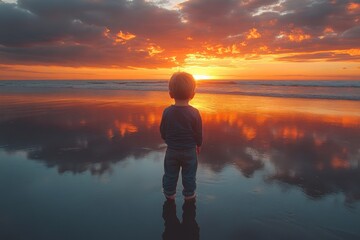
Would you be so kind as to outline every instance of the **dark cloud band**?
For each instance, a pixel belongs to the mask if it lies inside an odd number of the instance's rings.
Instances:
[[[250,54],[257,58],[267,54],[288,53],[293,55],[280,59],[284,61],[305,61],[314,57],[311,52],[331,52],[335,50],[357,49],[360,36],[359,26],[360,20],[360,1],[342,0],[325,1],[309,0],[304,1],[288,0],[281,1],[273,0],[248,0],[244,1],[230,0],[192,0],[181,3],[178,9],[170,10],[152,2],[141,0],[128,1],[124,0],[106,0],[102,1],[88,0],[18,0],[17,4],[0,2],[0,64],[31,64],[69,66],[84,66],[143,67],[147,68],[160,67],[172,67],[182,63],[188,54],[197,54],[212,57],[245,57]],[[323,54],[323,59],[334,61],[359,61],[359,57],[347,54],[334,58],[332,54]]]

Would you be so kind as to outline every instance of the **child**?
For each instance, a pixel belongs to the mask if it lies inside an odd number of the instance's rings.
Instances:
[[[160,126],[161,137],[165,140],[167,147],[164,163],[163,189],[165,196],[168,200],[175,200],[176,189],[180,168],[182,168],[181,172],[183,188],[183,193],[185,200],[195,199],[197,160],[197,154],[199,154],[202,141],[202,121],[199,111],[195,108],[189,105],[189,101],[195,96],[195,81],[192,75],[184,72],[179,72],[173,74],[169,82],[169,91],[170,97],[175,99],[175,104],[168,107],[164,110]]]

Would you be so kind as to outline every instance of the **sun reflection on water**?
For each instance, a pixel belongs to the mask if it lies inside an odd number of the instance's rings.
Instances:
[[[198,94],[190,103],[201,110],[204,132],[204,144],[200,158],[200,165],[216,174],[220,173],[229,165],[234,166],[243,176],[250,178],[257,172],[263,172],[265,180],[270,183],[280,183],[300,188],[311,197],[319,197],[336,192],[343,192],[349,202],[360,200],[360,191],[356,183],[360,182],[359,163],[360,107],[358,102],[317,100],[311,102],[311,108],[306,108],[308,100],[202,94]],[[112,170],[112,166],[130,156],[141,157],[153,151],[164,151],[164,145],[159,133],[159,125],[163,109],[172,103],[166,92],[144,92],[105,91],[105,92],[74,94],[66,93],[53,95],[41,94],[4,94],[0,96],[0,132],[0,146],[7,151],[22,149],[27,152],[28,159],[44,162],[47,166],[58,168],[59,173],[89,171],[95,175],[101,175]]]

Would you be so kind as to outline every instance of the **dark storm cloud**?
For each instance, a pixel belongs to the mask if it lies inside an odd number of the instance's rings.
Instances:
[[[179,44],[168,42],[162,35],[170,36],[176,32],[177,16],[170,11],[155,6],[142,1],[129,2],[125,1],[83,1],[79,0],[69,1],[52,0],[48,1],[30,0],[20,0],[17,5],[0,3],[0,28],[4,30],[0,32],[0,44],[4,46],[0,47],[0,63],[13,64],[17,63],[71,66],[117,66],[121,67],[136,66],[143,67],[168,66],[172,63],[164,57],[160,58],[155,56],[162,52],[164,47],[180,45]],[[132,35],[131,43],[127,37]],[[120,32],[125,35],[119,37]],[[158,42],[162,43],[160,47]]]
[[[53,43],[59,41],[70,41],[86,43],[96,39],[100,39],[104,30],[103,27],[92,26],[81,22],[81,21],[74,18],[57,18],[50,16],[46,18],[37,15],[26,9],[21,8],[13,4],[0,4],[0,30],[0,44],[10,47],[15,46],[30,46],[36,44],[40,44]]]
[[[360,1],[342,0],[325,1],[311,0],[302,1],[290,0],[281,1],[275,0],[191,0],[181,3],[178,10],[169,10],[160,5],[142,0],[127,1],[123,0],[20,0],[15,4],[0,2],[0,64],[30,64],[72,66],[152,67],[171,67],[183,62],[187,54],[199,54],[216,57],[243,57],[254,53],[257,58],[264,54],[291,53],[300,56],[297,61],[306,60],[305,56],[313,57],[302,53],[321,51],[347,50],[358,48],[360,13]],[[344,54],[340,59],[358,61],[358,57]]]
[[[17,64],[21,58],[21,60],[35,65],[52,65],[65,66],[80,67],[84,66],[84,61],[86,66],[95,67],[108,67],[114,65],[121,67],[135,66],[138,65],[148,68],[154,68],[159,65],[163,66],[168,64],[166,61],[154,58],[148,61],[148,55],[143,52],[135,52],[131,54],[128,54],[127,49],[122,45],[115,47],[92,48],[93,46],[72,44],[73,45],[60,45],[56,47],[50,46],[34,46],[30,48],[16,47],[1,47],[0,45],[1,59],[2,63],[9,64]]]
[[[360,26],[356,26],[347,30],[343,33],[343,37],[346,38],[360,39]]]

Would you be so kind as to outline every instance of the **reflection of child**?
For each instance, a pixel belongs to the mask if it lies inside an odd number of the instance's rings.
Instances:
[[[174,201],[168,200],[164,202],[163,209],[163,214],[162,214],[164,221],[165,228],[162,236],[163,240],[175,240],[179,239],[185,240],[183,239],[190,240],[200,240],[200,229],[198,224],[196,220],[196,210],[195,201],[185,201],[182,207],[183,211],[182,218],[182,222],[180,223],[179,219],[176,214],[176,206]]]
[[[181,174],[182,176],[183,194],[186,200],[195,198],[197,163],[197,154],[199,153],[202,142],[202,121],[199,111],[195,108],[189,105],[189,101],[195,96],[195,81],[192,75],[184,72],[174,73],[169,82],[169,91],[170,97],[175,99],[175,104],[168,107],[164,110],[160,126],[161,135],[168,147],[166,153],[164,162],[163,190],[167,199],[175,199],[176,189],[180,168],[182,168]]]

